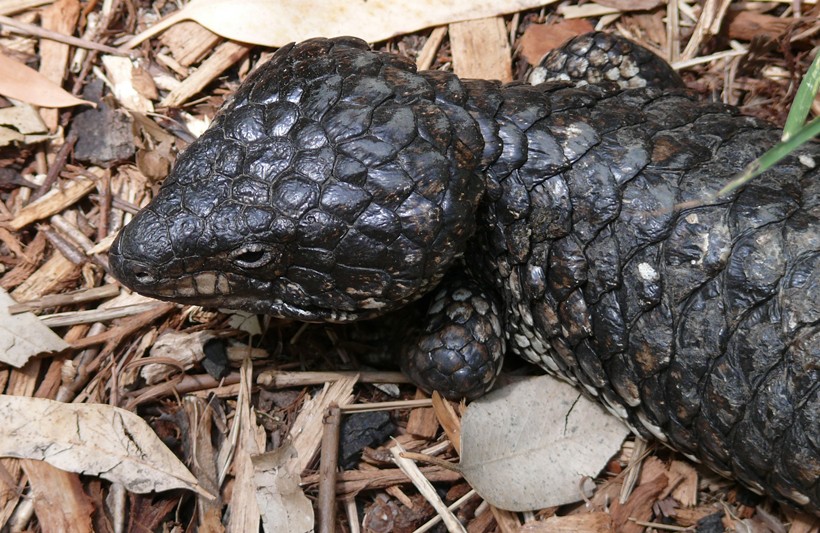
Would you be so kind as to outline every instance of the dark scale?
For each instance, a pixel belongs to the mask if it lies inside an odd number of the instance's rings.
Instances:
[[[447,272],[465,265],[472,278],[445,285],[432,299],[429,325],[403,365],[424,389],[437,388],[452,397],[479,395],[492,384],[505,348],[582,387],[642,435],[658,439],[755,490],[814,513],[820,513],[820,231],[820,148],[812,143],[731,196],[709,200],[729,179],[779,139],[778,129],[720,104],[702,102],[680,87],[680,78],[650,52],[622,39],[597,33],[578,37],[545,59],[537,77],[563,80],[533,86],[457,78],[446,72],[417,72],[408,60],[372,50],[356,38],[316,39],[283,48],[248,78],[204,135],[183,154],[155,200],[122,231],[111,249],[112,272],[128,287],[151,296],[185,303],[238,308],[297,320],[343,322],[379,316],[402,307],[437,287]]]

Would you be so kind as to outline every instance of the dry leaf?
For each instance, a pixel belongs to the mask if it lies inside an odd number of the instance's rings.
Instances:
[[[204,345],[216,336],[210,331],[205,330],[191,333],[172,331],[165,332],[155,341],[150,351],[150,357],[164,360],[159,363],[149,363],[142,367],[140,374],[147,384],[152,385],[168,379],[170,375],[177,373],[179,369],[188,370],[205,358]],[[169,364],[169,361],[175,361],[177,365]]]
[[[34,108],[28,104],[23,103],[16,105],[0,109],[0,124],[13,127],[17,131],[24,134],[46,133],[47,129],[40,116]]]
[[[644,11],[653,9],[665,3],[663,0],[596,0],[597,4],[626,12],[631,11]]]
[[[21,142],[27,144],[33,144],[45,140],[49,137],[48,130],[39,114],[30,104],[20,102],[14,105],[0,109],[0,146],[6,146],[14,142]]]
[[[0,395],[0,418],[5,426],[0,435],[0,456],[42,460],[56,467],[67,471],[97,476],[122,485],[131,492],[140,493],[185,488],[212,497],[199,487],[196,479],[180,461],[161,441],[146,422],[135,413],[105,404],[71,404],[44,399],[18,396]]]
[[[580,487],[583,479],[595,477],[618,450],[629,431],[626,426],[597,403],[584,397],[575,387],[550,376],[539,376],[495,391],[470,405],[462,420],[462,440],[461,466],[464,477],[482,497],[494,506],[513,511],[526,511],[566,504],[582,499]]]
[[[94,105],[90,102],[77,98],[63,89],[35,70],[0,53],[0,95],[43,107],[65,107],[83,104]]]
[[[451,22],[483,18],[510,13],[554,3],[557,0],[454,0],[447,2],[436,0],[419,0],[412,2],[374,2],[366,0],[248,0],[241,2],[230,0],[195,0],[145,32],[128,42],[125,47],[130,48],[183,20],[194,20],[215,33],[236,41],[274,47],[279,47],[291,42],[318,36],[354,35],[370,42],[376,42],[401,34],[413,32],[423,28],[447,24]]]
[[[35,314],[29,312],[12,315],[8,314],[8,306],[18,303],[4,290],[0,288],[0,361],[20,369],[32,356],[43,353],[60,351],[70,347],[67,343],[39,320]]]
[[[594,30],[594,26],[586,19],[571,19],[552,24],[533,24],[527,27],[520,40],[521,55],[526,59],[529,64],[535,66],[549,52],[574,37]]]
[[[0,127],[0,147],[9,145],[18,142],[25,142],[26,137],[22,135],[13,129],[1,126]]]
[[[226,310],[220,309],[220,311],[228,315],[229,315],[228,324],[231,328],[246,332],[247,333],[252,336],[261,335],[263,334],[263,328],[258,315],[239,310]]]
[[[152,101],[139,91],[137,87],[141,78],[140,69],[134,66],[130,58],[110,55],[103,55],[101,59],[108,75],[112,91],[117,99],[124,108],[138,113],[149,114],[154,112]]]
[[[298,474],[292,470],[295,463],[296,451],[289,442],[276,450],[251,457],[256,485],[256,498],[261,513],[263,528],[266,533],[281,532],[311,532],[314,527],[314,513],[312,505],[299,485],[300,479]]]
[[[794,17],[781,17],[750,11],[742,11],[734,12],[730,11],[727,15],[727,31],[729,39],[735,39],[743,41],[750,41],[757,37],[763,37],[774,40],[779,38],[786,34],[796,21]]]

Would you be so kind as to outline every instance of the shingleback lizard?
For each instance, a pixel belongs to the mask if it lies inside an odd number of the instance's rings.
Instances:
[[[466,268],[473,278],[433,299],[427,334],[404,365],[423,387],[443,389],[450,396],[476,396],[491,384],[505,348],[574,383],[624,419],[638,434],[656,438],[755,490],[813,513],[820,513],[820,234],[820,147],[812,142],[737,192],[715,200],[712,195],[779,138],[773,126],[675,88],[681,82],[669,67],[646,51],[619,38],[597,33],[579,37],[546,59],[541,75],[570,81],[531,85],[460,79],[445,71],[418,72],[408,59],[374,51],[356,38],[315,39],[284,47],[246,79],[205,133],[182,154],[154,200],[120,233],[110,251],[111,270],[128,288],[166,300],[241,309],[307,321],[344,322],[378,316],[412,302],[435,288],[449,270]]]

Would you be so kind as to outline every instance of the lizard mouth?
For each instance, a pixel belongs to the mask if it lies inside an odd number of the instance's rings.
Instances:
[[[131,258],[123,248],[123,232],[114,241],[109,252],[109,264],[112,275],[129,289],[150,297],[182,304],[243,310],[249,312],[265,314],[280,318],[312,322],[349,322],[378,314],[371,311],[344,311],[309,305],[296,305],[276,296],[281,291],[276,282],[253,280],[227,272],[212,270],[198,271],[194,273],[184,272],[180,264],[155,265],[145,261]]]

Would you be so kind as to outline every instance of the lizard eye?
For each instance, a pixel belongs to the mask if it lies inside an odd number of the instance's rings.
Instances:
[[[230,259],[239,267],[249,269],[253,269],[263,267],[271,261],[272,255],[269,250],[262,246],[257,244],[251,244],[238,249],[231,253]]]

